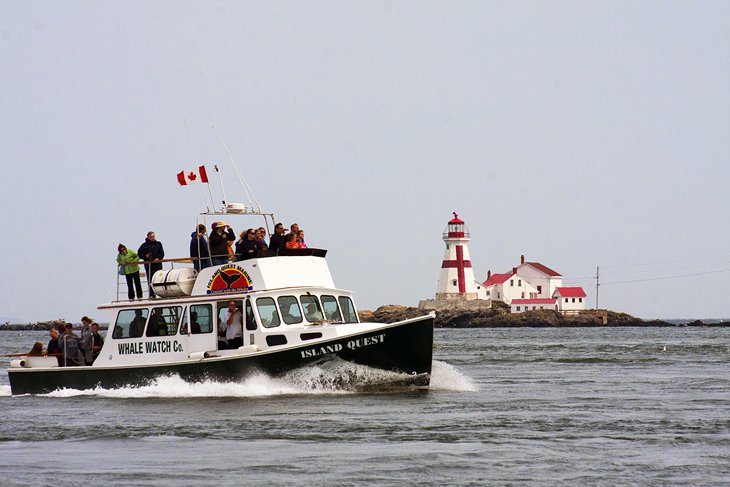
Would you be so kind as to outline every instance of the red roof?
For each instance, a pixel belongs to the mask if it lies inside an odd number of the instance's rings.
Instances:
[[[580,287],[557,287],[555,293],[559,294],[562,297],[586,297],[585,291]]]
[[[560,276],[562,275],[555,271],[540,263],[536,262],[526,262],[525,264],[529,265],[538,270],[552,277],[562,277]]]
[[[513,304],[521,304],[519,305],[526,304],[524,305],[531,304],[535,304],[533,305],[542,304],[556,304],[556,298],[534,298],[532,299],[514,299],[510,302]]]
[[[504,274],[492,274],[490,278],[486,280],[482,283],[485,287],[488,287],[497,284],[501,284],[505,282],[508,278],[514,274],[510,273],[506,273]]]
[[[456,212],[453,212],[454,218],[447,223],[452,224],[465,224],[463,223],[465,222],[458,218],[458,216]]]

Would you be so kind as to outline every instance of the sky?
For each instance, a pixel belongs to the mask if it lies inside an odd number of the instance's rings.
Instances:
[[[169,257],[187,257],[190,235],[205,204],[199,186],[179,187],[175,174],[203,163],[211,174],[211,190],[218,205],[223,195],[212,165],[218,164],[228,201],[247,202],[225,147],[264,210],[286,224],[299,222],[311,247],[328,248],[328,262],[337,287],[355,291],[357,307],[371,309],[387,304],[413,305],[434,295],[445,247],[441,234],[456,211],[471,233],[469,248],[476,278],[512,269],[524,255],[563,274],[564,284],[584,286],[590,307],[596,306],[596,274],[599,270],[599,306],[645,318],[730,318],[730,301],[725,290],[730,273],[730,190],[730,2],[718,1],[396,1],[134,1],[124,2],[0,0],[0,201],[7,234],[0,242],[4,278],[0,298],[0,317],[16,321],[108,319],[96,306],[116,298],[116,247],[121,241],[135,250],[153,229]]]

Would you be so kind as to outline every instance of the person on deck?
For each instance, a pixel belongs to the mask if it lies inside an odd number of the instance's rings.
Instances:
[[[278,252],[278,250],[285,248],[285,238],[284,240],[285,229],[283,224],[279,222],[275,225],[274,234],[270,237],[269,249],[275,252]]]
[[[259,248],[258,242],[256,239],[256,230],[250,228],[240,234],[241,239],[236,242],[236,260],[244,260],[255,256]]]
[[[298,240],[301,248],[305,249],[308,248],[305,242],[304,237],[304,230],[299,230],[298,235]]]
[[[61,349],[58,342],[60,335],[58,329],[53,328],[49,331],[50,339],[47,346],[46,354],[50,356],[56,356],[58,361],[58,365],[61,366],[62,364]]]
[[[211,266],[210,251],[208,241],[206,237],[207,230],[204,224],[199,224],[197,227],[197,231],[191,234],[190,251],[190,256],[193,260],[194,268],[198,271]]]
[[[209,238],[210,253],[212,258],[213,265],[223,265],[229,263],[229,257],[228,242],[232,242],[236,240],[234,230],[224,221],[219,221],[214,224],[215,226]]]
[[[91,365],[93,362],[92,337],[91,319],[84,315],[81,319],[82,326],[80,340],[80,347],[84,357],[84,361],[86,365]]]
[[[257,231],[256,232],[256,239],[258,243],[260,249],[265,250],[269,248],[265,241],[266,233],[266,229],[263,227],[259,227]]]
[[[65,332],[58,340],[62,355],[62,366],[76,366],[84,364],[83,357],[80,349],[78,336],[73,331],[73,327],[70,323],[66,324]]]
[[[131,301],[135,299],[135,288],[136,290],[136,296],[139,300],[143,298],[143,293],[140,279],[138,262],[140,257],[133,251],[127,249],[126,246],[120,243],[118,246],[118,250],[117,263],[121,268],[119,272],[125,276],[128,290],[128,299]]]
[[[95,322],[91,324],[92,335],[91,333],[91,343],[92,355],[91,364],[86,363],[91,366],[96,359],[100,353],[104,343],[104,339],[99,333],[99,325]]]
[[[144,243],[139,247],[138,252],[139,257],[145,261],[144,267],[146,271],[150,298],[156,297],[152,285],[152,280],[154,273],[162,269],[162,264],[161,262],[164,258],[164,250],[161,242],[156,240],[156,235],[154,231],[149,231]]]
[[[300,245],[298,241],[298,237],[296,233],[289,233],[286,237],[286,242],[285,247],[288,249],[296,249],[300,248]]]

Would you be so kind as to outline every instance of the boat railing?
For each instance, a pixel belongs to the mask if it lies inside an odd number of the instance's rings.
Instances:
[[[229,254],[217,255],[201,258],[195,257],[173,258],[159,260],[156,262],[139,260],[134,262],[129,262],[128,265],[140,265],[140,280],[142,287],[144,296],[150,296],[150,288],[151,278],[147,280],[146,270],[148,265],[153,264],[162,264],[164,268],[173,269],[176,267],[196,267],[195,263],[201,260],[205,260],[209,261],[213,258],[228,258],[227,264],[243,261],[255,258],[261,258],[281,256],[312,256],[325,258],[327,250],[315,248],[308,248],[304,249],[281,249],[277,251],[273,251],[268,249],[259,250],[255,253],[247,254],[238,258],[234,255]],[[126,277],[118,272],[119,264],[117,264],[117,274],[116,301],[122,301],[127,295],[127,288]]]

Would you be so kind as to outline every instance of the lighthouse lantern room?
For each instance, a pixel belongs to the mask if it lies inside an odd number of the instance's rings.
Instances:
[[[448,222],[447,228],[442,237],[446,246],[436,291],[436,300],[477,300],[477,287],[468,250],[469,233],[463,222],[454,211],[454,218]]]

